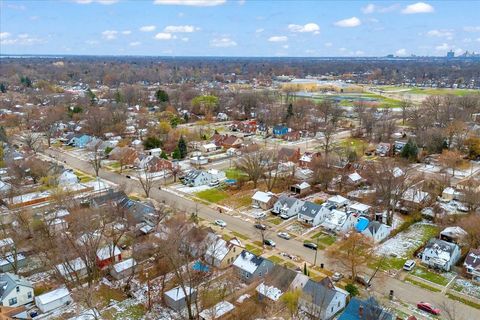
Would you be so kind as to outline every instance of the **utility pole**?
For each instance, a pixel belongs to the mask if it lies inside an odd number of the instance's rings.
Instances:
[[[318,247],[318,236],[316,239],[316,247],[317,245],[315,252],[314,262],[314,266],[316,266],[317,257]]]
[[[148,310],[151,310],[151,292],[150,281],[148,271],[146,274],[147,281],[147,285],[148,301]]]

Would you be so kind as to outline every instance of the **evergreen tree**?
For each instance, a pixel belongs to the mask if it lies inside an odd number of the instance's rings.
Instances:
[[[402,149],[400,155],[404,158],[411,160],[409,161],[414,161],[417,159],[418,149],[417,145],[410,139],[408,141]]]
[[[303,271],[304,275],[308,275],[308,272],[306,263],[304,263],[304,270]]]
[[[292,103],[290,103],[287,108],[287,119],[291,118],[294,114],[293,111],[293,107]]]
[[[172,158],[178,160],[182,159],[181,158],[181,154],[178,145],[173,152],[172,154]]]
[[[189,117],[187,113],[184,113],[183,117],[185,121],[185,123],[188,123],[189,119]]]
[[[6,93],[7,89],[5,84],[4,83],[0,83],[0,92],[2,93]]]
[[[148,150],[156,148],[160,148],[162,145],[162,141],[157,138],[153,136],[148,136],[143,142],[144,147],[147,151]]]
[[[180,158],[183,159],[187,156],[187,144],[183,136],[181,136],[178,142],[178,147],[180,154]]]
[[[163,90],[162,89],[158,89],[155,94],[155,96],[157,100],[157,102],[161,103],[165,103],[169,102],[169,97],[167,93]]]
[[[168,159],[168,155],[166,154],[164,150],[162,150],[160,157],[161,158],[167,160]]]

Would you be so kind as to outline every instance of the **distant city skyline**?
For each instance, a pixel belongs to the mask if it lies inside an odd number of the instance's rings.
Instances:
[[[458,55],[466,51],[480,51],[480,1],[309,1],[147,0],[138,1],[114,0],[6,1],[0,0],[0,54],[60,54],[83,55],[138,55],[161,56],[223,56],[270,57],[274,56],[307,57],[361,57],[394,55],[399,56],[445,56],[450,49]]]

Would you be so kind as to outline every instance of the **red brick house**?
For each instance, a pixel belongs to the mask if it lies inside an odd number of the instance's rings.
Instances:
[[[117,246],[109,245],[106,246],[101,248],[97,250],[96,258],[98,267],[102,269],[110,265],[118,262],[122,260],[121,251]]]
[[[288,141],[297,141],[299,140],[301,136],[300,131],[290,131],[282,136],[282,139]]]
[[[320,153],[316,152],[305,152],[299,159],[299,166],[303,168],[310,168],[315,161],[317,159],[321,157]]]

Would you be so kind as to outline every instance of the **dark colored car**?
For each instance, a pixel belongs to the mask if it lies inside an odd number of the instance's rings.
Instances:
[[[254,225],[255,228],[262,230],[266,230],[267,228],[267,226],[266,225],[257,223],[257,224]]]
[[[430,304],[425,302],[421,302],[417,303],[417,308],[421,310],[425,311],[434,315],[439,315],[440,313],[440,309],[434,307]]]
[[[275,247],[276,245],[276,244],[273,240],[269,239],[265,239],[264,242],[264,244],[269,246],[271,247]]]
[[[315,243],[309,242],[304,242],[304,244],[303,245],[308,248],[315,250],[317,250],[317,245]]]

